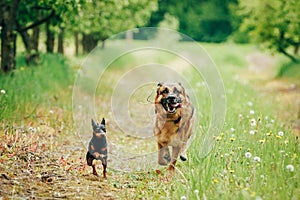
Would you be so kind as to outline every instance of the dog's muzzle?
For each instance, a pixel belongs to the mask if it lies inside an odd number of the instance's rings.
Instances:
[[[181,99],[174,95],[171,95],[167,96],[168,97],[162,99],[161,102],[162,105],[166,111],[172,114],[176,112],[176,109],[181,107],[181,101],[182,103]]]

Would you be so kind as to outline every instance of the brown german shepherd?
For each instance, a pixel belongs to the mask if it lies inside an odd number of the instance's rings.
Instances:
[[[161,165],[168,165],[170,162],[169,169],[168,167],[169,172],[173,172],[175,167],[176,162],[179,155],[180,155],[180,159],[184,161],[187,160],[186,153],[188,145],[188,142],[191,136],[194,122],[194,108],[192,105],[188,95],[185,93],[185,89],[183,87],[180,83],[158,83],[157,88],[157,93],[155,99],[155,108],[156,118],[154,130],[154,133],[157,138],[158,146],[158,163]],[[172,158],[170,155],[169,146],[173,147],[172,148]]]

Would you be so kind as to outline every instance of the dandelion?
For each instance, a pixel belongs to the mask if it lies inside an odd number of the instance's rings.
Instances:
[[[286,145],[290,142],[286,139],[284,142]]]
[[[266,133],[267,136],[271,136],[272,134],[272,132],[270,132]]]
[[[216,136],[215,139],[217,141],[219,141],[223,138],[220,136]]]
[[[249,112],[252,116],[253,114],[254,116],[255,112],[254,110],[250,110]]]
[[[286,166],[286,169],[291,172],[295,171],[294,170],[294,166],[291,164],[290,164]]]
[[[278,139],[282,139],[282,136],[278,135],[276,135],[277,140]]]
[[[261,162],[261,161],[260,157],[256,156],[252,159],[256,162]]]
[[[253,104],[251,101],[248,101],[247,104],[250,108]]]
[[[230,131],[233,132],[236,130],[232,127],[231,129],[230,127]]]
[[[232,137],[230,139],[231,142],[235,141],[235,139],[236,138]]]
[[[1,89],[0,93],[4,95],[5,93],[6,95],[6,91],[3,89]]]
[[[252,154],[250,152],[246,152],[245,155],[246,158],[251,158]]]
[[[242,150],[242,146],[241,148],[239,145],[238,150]]]
[[[265,139],[263,139],[259,140],[260,143],[263,144],[265,143]]]
[[[254,135],[256,131],[254,130],[250,130],[249,133],[250,135]]]
[[[187,199],[186,196],[181,196],[181,200],[186,200]]]
[[[25,67],[23,65],[21,68],[20,66],[20,71],[24,71],[25,69]]]
[[[229,171],[232,175],[235,171],[233,169],[230,169]]]
[[[53,110],[49,110],[50,115],[51,114],[54,114],[54,111]]]
[[[256,122],[256,121],[253,117],[250,122],[250,125],[253,127],[257,125]]]
[[[279,131],[278,134],[279,136],[283,137],[284,133],[283,131]]]
[[[257,197],[256,195],[255,200],[262,200],[262,197],[258,196]]]
[[[218,184],[219,183],[218,179],[214,179],[213,182],[214,184]]]

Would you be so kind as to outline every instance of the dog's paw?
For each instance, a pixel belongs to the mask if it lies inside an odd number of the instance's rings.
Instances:
[[[187,157],[183,155],[180,155],[180,159],[183,161],[186,161],[187,159]]]

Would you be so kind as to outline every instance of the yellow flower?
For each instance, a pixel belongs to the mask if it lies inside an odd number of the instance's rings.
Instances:
[[[259,140],[260,143],[263,144],[265,143],[265,139],[263,139]]]
[[[25,69],[25,67],[23,65],[21,68],[20,66],[20,71],[24,71]]]
[[[286,145],[290,142],[286,139],[284,142]]]
[[[236,138],[232,137],[230,139],[231,142],[235,141],[235,139]]]
[[[216,141],[219,141],[223,138],[221,136],[217,136],[215,137]]]
[[[294,153],[292,158],[295,159],[298,157],[296,153]]]
[[[214,179],[213,182],[213,183],[218,184],[219,183],[218,179]]]
[[[272,135],[272,132],[269,132],[265,135],[270,136]]]
[[[229,171],[232,175],[235,171],[233,169],[230,169]]]
[[[282,139],[282,136],[278,135],[276,135],[277,140],[278,139]]]
[[[238,150],[242,150],[242,147],[238,147]]]

